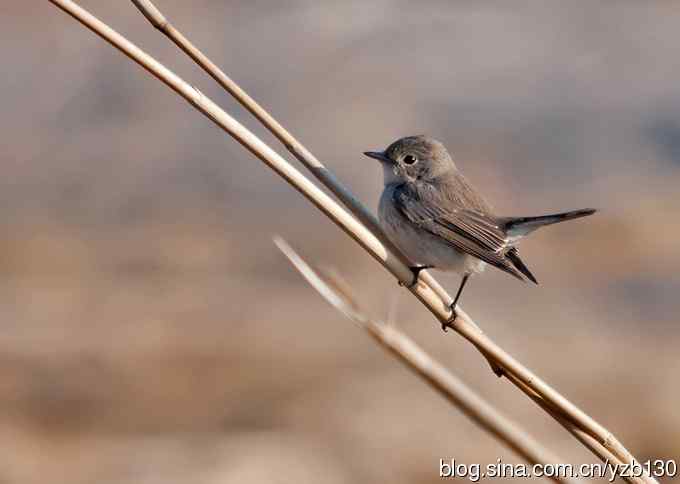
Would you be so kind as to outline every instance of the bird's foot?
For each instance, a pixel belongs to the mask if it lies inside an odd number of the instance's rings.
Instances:
[[[410,289],[416,285],[420,276],[420,272],[424,270],[433,268],[433,266],[423,265],[418,265],[410,267],[413,274],[413,279],[411,283],[407,284],[402,281],[398,281],[400,286],[405,286]]]
[[[451,327],[456,320],[458,315],[456,309],[456,303],[452,302],[449,307],[451,311],[451,316],[444,322],[442,322],[442,329],[445,333],[449,327]]]

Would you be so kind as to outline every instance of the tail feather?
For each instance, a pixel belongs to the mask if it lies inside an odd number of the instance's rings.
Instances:
[[[529,217],[513,217],[506,220],[504,228],[509,235],[516,237],[520,237],[526,235],[543,226],[548,225],[583,217],[591,215],[595,213],[596,209],[584,209],[561,213],[549,215]]]
[[[514,217],[504,219],[503,227],[510,239],[511,248],[506,252],[506,256],[514,268],[535,284],[539,284],[537,280],[520,258],[517,249],[511,245],[524,236],[543,226],[583,217],[591,215],[595,213],[596,209],[584,209],[556,214],[531,217]]]

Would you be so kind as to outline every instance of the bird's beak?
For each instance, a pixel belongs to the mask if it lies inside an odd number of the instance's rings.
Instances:
[[[383,162],[391,163],[391,160],[386,156],[384,152],[380,152],[366,151],[368,152],[364,152],[364,155],[377,160]]]

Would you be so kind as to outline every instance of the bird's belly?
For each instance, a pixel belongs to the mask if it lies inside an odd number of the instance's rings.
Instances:
[[[379,214],[381,225],[386,234],[405,254],[413,265],[424,266],[430,266],[443,271],[452,271],[462,274],[468,274],[481,272],[486,264],[482,261],[459,251],[441,238],[421,229],[414,225],[392,206],[381,199]]]

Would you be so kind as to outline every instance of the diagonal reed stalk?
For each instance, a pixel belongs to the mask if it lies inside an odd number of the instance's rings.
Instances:
[[[325,300],[348,318],[356,323],[370,335],[373,339],[423,379],[434,389],[476,423],[530,463],[544,465],[564,462],[554,456],[516,424],[499,412],[490,404],[430,356],[411,339],[392,325],[370,319],[361,310],[353,297],[339,280],[321,275],[308,264],[282,239],[278,237],[273,240],[278,247],[307,281]],[[552,476],[551,479],[557,482],[574,483],[581,481],[564,476]]]
[[[493,367],[571,432],[601,459],[613,464],[631,464],[637,462],[629,451],[611,433],[507,353],[478,328],[464,311],[457,309],[458,317],[454,324],[449,324],[451,298],[429,274],[423,273],[417,283],[412,285],[413,275],[407,262],[382,233],[370,212],[307,150],[269,116],[249,97],[211,62],[201,63],[200,59],[208,60],[170,25],[149,0],[135,1],[135,5],[151,20],[160,16],[162,31],[185,50],[195,51],[195,59],[222,84],[229,87],[236,97],[253,112],[260,112],[258,119],[280,139],[352,212],[354,216],[322,191],[278,154],[208,98],[157,61],[71,0],[49,0],[122,52],[176,92],[282,177],[357,242],[415,295],[433,314],[441,324],[447,324],[476,347],[491,362]],[[648,475],[640,477],[627,477],[628,482],[643,483],[656,483],[655,479]]]

